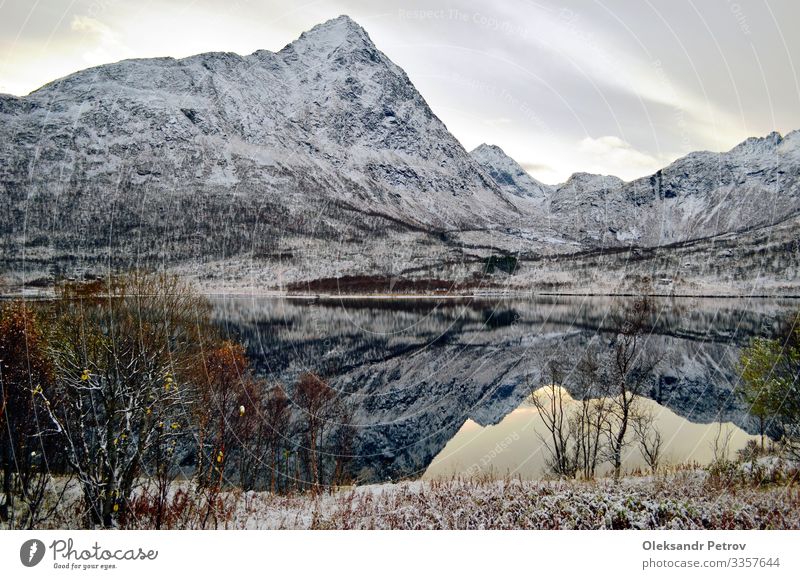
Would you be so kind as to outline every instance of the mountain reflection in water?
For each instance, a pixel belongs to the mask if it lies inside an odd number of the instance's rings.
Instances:
[[[352,404],[356,429],[353,468],[363,482],[458,473],[471,469],[513,430],[520,437],[486,464],[497,473],[514,472],[526,476],[541,476],[543,461],[541,443],[537,436],[535,411],[524,404],[531,384],[539,383],[539,353],[559,342],[569,365],[577,361],[593,339],[604,339],[613,300],[601,297],[542,297],[506,300],[472,299],[377,299],[357,298],[280,299],[261,297],[215,298],[215,317],[224,330],[244,343],[258,372],[270,380],[290,386],[302,371],[313,371],[325,377]],[[718,421],[736,426],[731,447],[743,445],[756,426],[732,392],[737,382],[735,366],[740,350],[753,336],[773,334],[780,319],[798,305],[797,301],[781,299],[656,298],[657,320],[645,348],[663,360],[642,393],[662,408],[657,413],[667,446],[665,459],[671,462],[709,459],[709,439]],[[625,467],[639,465],[635,449]]]

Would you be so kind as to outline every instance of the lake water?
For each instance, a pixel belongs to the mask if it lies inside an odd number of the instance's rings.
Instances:
[[[526,400],[532,386],[540,382],[543,363],[556,350],[568,367],[574,367],[590,345],[608,343],[609,315],[615,305],[609,297],[542,297],[522,299],[394,299],[340,298],[282,299],[258,297],[228,297],[214,299],[216,319],[230,335],[245,343],[258,372],[271,381],[290,385],[302,371],[313,371],[325,377],[351,403],[356,431],[353,466],[361,481],[370,482],[482,472],[538,477],[544,473],[544,450],[539,435],[544,433],[538,414]],[[773,334],[781,318],[800,305],[796,300],[779,299],[657,298],[655,327],[645,342],[645,350],[662,361],[644,388],[642,404],[652,409],[665,442],[665,462],[710,461],[712,441],[721,433],[731,432],[730,451],[742,447],[755,431],[755,424],[732,392],[737,382],[735,366],[740,350],[753,336]],[[625,468],[630,469],[643,464],[634,445],[626,455]]]

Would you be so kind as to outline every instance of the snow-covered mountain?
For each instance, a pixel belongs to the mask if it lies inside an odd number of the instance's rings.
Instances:
[[[349,246],[370,238],[385,238],[391,231],[437,233],[444,230],[490,230],[520,220],[519,211],[435,116],[403,71],[375,47],[365,31],[345,15],[313,28],[277,53],[262,50],[248,56],[214,52],[181,59],[163,58],[125,61],[85,70],[53,82],[23,98],[0,96],[0,193],[8,210],[0,219],[0,230],[16,257],[26,252],[28,262],[79,259],[99,253],[115,259],[208,260],[246,253],[250,256],[290,255],[319,239]]]
[[[510,157],[498,146],[483,143],[469,153],[489,174],[502,190],[511,195],[530,198],[536,200],[544,200],[554,189],[550,186],[542,183],[530,176],[515,160]]]
[[[637,240],[641,244],[654,245],[713,236],[728,232],[744,232],[755,228],[772,226],[798,214],[800,210],[800,131],[794,131],[783,137],[776,132],[761,138],[751,138],[725,153],[698,152],[687,155],[649,177],[636,180],[621,187],[617,196],[618,202],[643,207],[642,230]]]
[[[594,254],[633,247],[650,248],[702,243],[714,246],[719,236],[738,236],[737,248],[724,241],[731,260],[768,260],[770,273],[791,285],[798,281],[798,253],[784,264],[785,245],[795,238],[794,220],[800,219],[800,132],[748,140],[727,153],[692,153],[651,176],[626,183],[616,178],[578,173],[558,187],[538,183],[497,147],[485,145],[468,154],[431,110],[405,73],[376,48],[365,31],[345,15],[317,26],[278,52],[258,51],[248,56],[214,52],[181,59],[164,58],[129,60],[81,71],[53,82],[23,98],[0,94],[0,249],[3,255],[0,284],[39,281],[111,267],[164,266],[215,288],[282,287],[312,280],[395,280],[401,278],[456,281],[467,285],[484,275],[491,255],[515,255],[520,259],[514,278],[489,281],[523,287],[544,280],[550,288],[566,282],[551,273],[554,262],[566,277],[598,267]],[[649,276],[668,276],[661,265],[651,264]],[[617,265],[605,263],[602,272],[615,272]],[[616,252],[625,268],[632,261]]]

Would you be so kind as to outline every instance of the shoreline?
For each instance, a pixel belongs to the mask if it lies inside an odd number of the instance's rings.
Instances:
[[[326,293],[301,293],[272,290],[262,290],[246,291],[237,290],[229,292],[219,291],[199,291],[200,295],[208,298],[225,299],[261,298],[295,300],[438,300],[443,300],[531,298],[627,298],[644,297],[678,299],[714,299],[737,300],[755,299],[762,300],[773,299],[800,300],[800,293],[779,294],[761,293],[757,294],[713,293],[643,293],[621,292],[539,292],[532,290],[520,290],[472,293]],[[52,288],[41,289],[36,287],[36,291],[28,291],[24,289],[8,293],[0,293],[0,301],[19,299],[41,300],[54,298]]]

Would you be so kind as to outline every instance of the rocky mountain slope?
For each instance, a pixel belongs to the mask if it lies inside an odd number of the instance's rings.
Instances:
[[[797,294],[800,277],[800,244],[796,243],[800,224],[800,130],[783,136],[774,132],[762,138],[750,138],[725,153],[693,152],[654,174],[627,183],[615,177],[577,173],[542,197],[539,185],[530,185],[526,194],[522,180],[515,180],[520,198],[529,200],[533,249],[520,251],[517,275],[507,283],[514,287],[550,291],[615,293],[634,291],[644,283],[658,292],[684,294]],[[490,174],[503,174],[503,169],[516,163],[503,155],[483,164]]]
[[[555,186],[549,194],[541,195],[541,186],[537,183],[526,185],[517,179],[518,195],[541,200],[542,209],[538,214],[542,227],[550,226],[587,247],[602,247],[616,244],[646,246],[656,246],[707,238],[726,233],[739,232],[775,225],[800,213],[800,130],[784,136],[774,132],[762,138],[750,138],[725,153],[696,152],[683,157],[652,175],[626,183],[617,177],[576,172],[563,184]],[[512,164],[513,159],[498,159],[486,167],[490,174]]]
[[[0,97],[0,193],[8,210],[0,219],[6,257],[44,263],[102,260],[180,263],[242,255],[268,260],[278,254],[288,259],[316,239],[351,246],[402,232],[436,236],[442,230],[490,230],[520,219],[520,213],[432,112],[403,71],[378,50],[363,29],[345,16],[317,26],[277,53],[259,51],[246,57],[228,53],[210,53],[179,60],[168,58],[125,61],[82,71],[50,84],[23,98]]]
[[[497,182],[518,196],[539,200],[542,210],[533,214],[534,222],[538,216],[540,227],[552,227],[564,235],[591,247],[633,243],[640,246],[654,246],[707,238],[725,233],[746,231],[779,223],[800,213],[800,131],[794,131],[784,137],[774,132],[762,138],[750,138],[725,153],[693,152],[651,175],[627,183],[616,177],[575,172],[563,185],[547,186],[519,175],[514,168],[522,168],[497,147],[483,145],[471,153]]]

